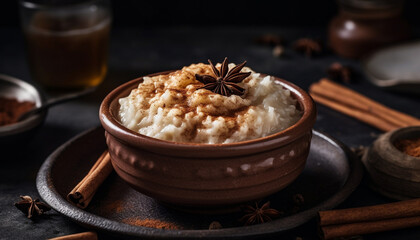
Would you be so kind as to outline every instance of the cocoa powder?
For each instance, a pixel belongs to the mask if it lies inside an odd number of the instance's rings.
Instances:
[[[395,145],[397,148],[398,149],[411,156],[420,158],[420,136],[419,138],[407,139],[402,139],[396,142]]]
[[[34,107],[36,105],[32,102],[26,101],[19,102],[17,99],[11,98],[0,97],[0,126],[2,126],[12,124],[17,122],[19,117],[24,113],[28,111]]]

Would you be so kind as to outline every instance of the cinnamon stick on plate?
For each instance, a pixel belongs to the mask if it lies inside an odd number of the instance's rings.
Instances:
[[[74,188],[67,196],[67,200],[81,208],[86,208],[92,199],[97,189],[112,171],[112,165],[110,160],[110,156],[108,152],[109,151],[105,151],[99,158],[95,163],[88,173]]]
[[[327,106],[335,110],[357,119],[384,131],[389,131],[397,128],[411,126],[420,125],[420,120],[407,114],[392,109],[361,94],[342,85],[336,83],[328,79],[321,79],[320,81],[311,85],[309,91],[313,99],[317,102]]]
[[[320,211],[318,215],[320,234],[323,239],[330,239],[340,237],[351,236],[370,233],[393,230],[398,229],[416,226],[420,226],[420,199],[413,199],[404,201],[365,207],[345,209],[338,210]]]

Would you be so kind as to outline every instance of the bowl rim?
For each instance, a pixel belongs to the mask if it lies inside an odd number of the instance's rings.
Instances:
[[[101,123],[107,132],[121,140],[125,139],[128,143],[133,145],[133,142],[140,141],[142,146],[145,147],[158,144],[160,148],[173,149],[180,151],[199,147],[207,150],[235,148],[240,151],[243,147],[265,142],[267,143],[280,138],[282,143],[288,143],[294,140],[293,136],[300,136],[305,132],[312,128],[316,118],[316,106],[310,95],[302,89],[294,84],[278,77],[270,75],[285,88],[288,89],[303,109],[303,113],[300,119],[293,125],[281,131],[267,136],[254,139],[230,143],[219,143],[215,144],[183,142],[177,142],[159,139],[147,136],[134,131],[124,126],[115,118],[111,112],[111,105],[121,93],[125,91],[129,88],[132,89],[142,82],[144,77],[151,77],[159,75],[165,75],[174,71],[170,70],[151,74],[134,79],[123,84],[117,87],[106,96],[100,105],[99,116]],[[266,74],[260,73],[262,77],[269,76]]]
[[[0,137],[8,136],[20,133],[31,129],[41,123],[46,116],[47,110],[42,112],[34,115],[22,121],[11,124],[0,126]],[[4,74],[0,74],[0,81],[8,82],[34,95],[35,100],[34,102],[36,107],[41,106],[45,101],[45,97],[37,87],[27,82],[17,78]]]

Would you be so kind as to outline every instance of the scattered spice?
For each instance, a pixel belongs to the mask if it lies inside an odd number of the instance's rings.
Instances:
[[[258,224],[271,221],[276,218],[280,216],[282,213],[276,209],[270,208],[270,202],[268,201],[260,207],[259,206],[258,202],[255,202],[255,206],[253,205],[246,205],[243,211],[246,213],[240,220],[241,222],[245,222],[245,226],[246,225]]]
[[[130,218],[126,218],[128,219],[123,219],[122,222],[132,225],[145,227],[161,229],[170,229],[174,230],[181,229],[181,227],[173,223],[163,221],[155,219],[144,219]]]
[[[296,40],[293,45],[293,47],[295,51],[303,53],[305,56],[310,57],[311,57],[317,54],[320,54],[322,50],[321,44],[317,41],[309,38],[302,38],[297,40]]]
[[[2,126],[12,124],[17,122],[19,117],[24,113],[28,111],[34,107],[36,105],[32,102],[26,101],[21,102],[16,99],[12,98],[8,98],[0,97],[0,126]]]
[[[44,203],[39,201],[39,199],[37,199],[33,200],[30,196],[20,196],[21,200],[18,202],[14,204],[17,208],[23,212],[30,220],[34,217],[42,215],[45,212],[51,210],[49,206]]]
[[[255,41],[257,44],[264,45],[272,47],[276,46],[280,46],[284,44],[284,40],[281,36],[273,34],[264,34],[256,39]]]
[[[300,211],[302,206],[303,206],[305,201],[303,195],[298,193],[299,194],[294,194],[291,199],[292,201],[292,207],[290,211],[292,213],[296,213]]]
[[[353,73],[353,71],[349,66],[345,66],[340,63],[336,62],[333,62],[329,67],[326,72],[327,72],[329,78],[333,79],[331,80],[341,81],[346,83],[350,83],[351,81],[351,77]]]
[[[131,208],[130,204],[121,200],[109,199],[103,199],[102,203],[100,206],[102,211],[107,213],[111,212],[120,214],[130,209]]]
[[[299,206],[299,207],[305,204],[304,203],[305,201],[303,196],[301,195],[303,194],[298,194],[300,193],[296,194],[295,194],[292,196],[293,202],[295,206]]]
[[[352,147],[351,149],[356,155],[359,159],[362,158],[362,157],[364,154],[366,150],[366,147],[362,146],[364,145],[360,145],[357,147]]]
[[[208,229],[210,230],[217,229],[221,229],[223,228],[220,222],[216,221],[212,221],[214,222],[211,222]]]
[[[284,52],[284,47],[280,45],[278,45],[274,47],[273,50],[273,56],[278,57],[282,56]]]
[[[404,139],[398,140],[395,144],[396,147],[401,151],[411,156],[415,157],[420,158],[420,137],[418,138],[408,139]]]
[[[236,84],[240,82],[250,75],[252,72],[240,72],[245,65],[246,61],[236,66],[230,70],[228,70],[228,61],[226,57],[221,65],[220,71],[216,68],[210,60],[208,60],[209,63],[215,76],[195,74],[196,79],[205,85],[199,89],[206,89],[218,94],[226,96],[229,96],[233,94],[238,95],[243,95],[246,90]]]

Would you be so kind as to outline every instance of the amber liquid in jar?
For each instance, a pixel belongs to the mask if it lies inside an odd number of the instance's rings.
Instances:
[[[63,15],[56,13],[39,12],[34,15],[32,20],[24,30],[29,63],[33,78],[45,86],[58,89],[63,88],[81,88],[95,86],[101,83],[105,76],[107,71],[108,43],[110,28],[110,19],[97,16],[90,16],[88,15],[75,17]]]

